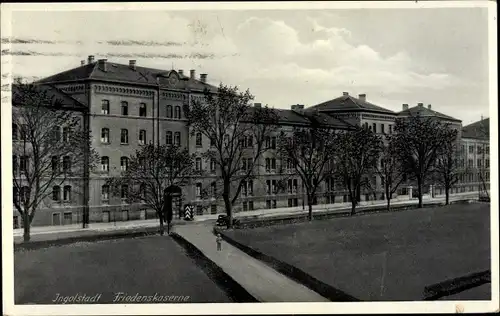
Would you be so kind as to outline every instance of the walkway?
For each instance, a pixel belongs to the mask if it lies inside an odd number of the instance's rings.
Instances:
[[[223,241],[222,247],[222,251],[217,251],[215,237],[212,233],[210,225],[202,224],[197,225],[185,225],[176,227],[174,231],[196,247],[209,259],[223,270],[260,302],[329,302],[329,300],[321,296],[317,293],[298,283],[286,277],[264,263],[252,257]]]
[[[65,238],[86,235],[96,235],[104,232],[121,231],[158,227],[158,219],[152,219],[148,220],[140,220],[102,223],[91,223],[89,228],[82,228],[81,224],[57,226],[39,226],[31,227],[31,236],[33,241],[38,240],[55,240],[61,238]],[[245,212],[235,213],[235,217],[241,218],[262,217],[269,217],[279,215],[289,215],[302,213],[306,212],[300,207],[293,207],[291,208],[261,209]],[[337,204],[319,205],[313,206],[313,212],[336,211],[343,211],[350,208],[350,203],[335,203]],[[450,201],[453,201],[468,198],[477,198],[478,192],[467,192],[450,195]],[[216,220],[218,214],[196,215],[193,222],[197,223]],[[403,199],[394,199],[390,205],[413,204],[419,203],[417,199],[413,199],[409,201],[407,197]],[[376,201],[360,202],[360,206],[376,206],[385,205],[387,201],[381,200]],[[13,229],[14,242],[22,242],[23,228]],[[439,196],[435,198],[424,197],[424,203],[444,201],[444,196]],[[175,220],[173,224],[175,226],[194,223],[181,220]]]

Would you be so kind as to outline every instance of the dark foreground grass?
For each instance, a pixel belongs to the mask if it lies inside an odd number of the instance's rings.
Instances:
[[[89,297],[100,294],[100,299],[97,303],[112,303],[118,292],[131,296],[156,296],[156,303],[184,303],[230,302],[234,299],[223,290],[205,273],[178,243],[168,236],[151,236],[142,238],[120,239],[96,242],[82,242],[69,245],[31,250],[21,250],[14,253],[15,304],[56,304],[53,300],[60,296],[85,295]],[[154,301],[142,301],[146,303],[155,303]]]
[[[361,300],[423,300],[425,296],[425,288],[430,285],[490,269],[490,223],[489,204],[458,204],[439,208],[411,210],[403,212],[379,214],[288,225],[229,231],[225,233],[228,237],[257,251],[292,265],[317,279]],[[482,291],[480,299],[489,300],[491,296],[491,291]],[[478,299],[476,294],[469,299]]]

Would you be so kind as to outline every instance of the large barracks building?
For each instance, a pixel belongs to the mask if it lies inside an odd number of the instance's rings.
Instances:
[[[191,137],[182,106],[202,97],[206,88],[216,93],[217,87],[207,84],[207,74],[196,75],[195,69],[185,73],[181,70],[164,70],[141,67],[135,60],[130,60],[128,65],[114,63],[104,59],[94,60],[94,56],[89,56],[79,67],[39,80],[37,84],[48,86],[54,95],[74,104],[75,107],[87,107],[89,111],[88,127],[92,134],[92,146],[100,156],[96,169],[91,171],[89,180],[77,182],[75,192],[87,192],[87,194],[74,194],[63,202],[46,199],[33,220],[33,225],[64,225],[81,223],[85,202],[84,196],[88,196],[90,222],[108,222],[155,218],[155,212],[140,204],[127,204],[126,196],[115,196],[105,184],[109,177],[117,176],[128,164],[128,159],[143,144],[150,142],[186,146],[190,152],[200,152],[208,148],[210,141],[195,136]],[[463,128],[460,120],[438,112],[429,105],[419,104],[413,107],[404,104],[401,112],[397,113],[371,103],[364,93],[354,97],[345,91],[341,96],[314,106],[292,105],[290,109],[276,109],[281,129],[290,129],[294,126],[308,126],[312,117],[318,117],[335,128],[344,130],[350,124],[359,125],[381,134],[393,134],[395,119],[417,112],[421,115],[434,117],[453,124],[461,131],[461,149],[459,160],[463,169],[459,183],[452,189],[452,193],[479,191],[484,175],[489,184],[489,120],[485,119]],[[282,169],[279,161],[272,161],[273,154],[268,157],[265,153],[262,159],[270,159],[257,179],[248,182],[234,208],[238,212],[262,208],[273,208],[302,207],[305,199],[300,177],[287,177],[287,186],[281,191],[276,188]],[[223,200],[201,198],[200,187],[208,179],[193,179],[191,184],[183,189],[183,204],[193,204],[197,215],[224,213]],[[349,202],[347,193],[329,183],[323,183],[315,203],[326,204]],[[384,200],[380,179],[370,179],[377,189],[361,194],[361,200]],[[398,198],[408,198],[412,188],[408,184],[401,187]],[[425,193],[444,194],[444,190],[436,185],[427,187]],[[14,226],[18,228],[21,224],[20,216],[14,208]],[[208,170],[211,166],[202,161],[201,168]]]

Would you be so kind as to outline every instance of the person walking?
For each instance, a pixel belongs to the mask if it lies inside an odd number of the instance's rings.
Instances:
[[[222,249],[221,245],[222,241],[222,238],[219,232],[217,235],[216,241],[217,245],[217,251],[221,251]]]

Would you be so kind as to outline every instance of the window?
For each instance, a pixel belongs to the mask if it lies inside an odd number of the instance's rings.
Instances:
[[[172,118],[172,107],[171,105],[167,105],[166,110],[167,111],[166,115],[168,118]]]
[[[52,192],[52,200],[55,201],[60,201],[60,195],[61,191],[59,186],[54,186]]]
[[[469,153],[472,153],[470,154],[474,153],[474,147],[475,146],[471,145],[469,147]]]
[[[248,190],[248,194],[251,195],[253,195],[253,180],[249,180],[247,183]]]
[[[122,185],[121,188],[121,199],[127,199],[128,197],[128,185]]]
[[[121,115],[126,116],[128,116],[128,102],[124,101],[122,101],[121,104]]]
[[[276,160],[277,159],[273,158],[271,160],[271,168],[273,171],[276,170]]]
[[[70,131],[69,127],[64,127],[63,130],[62,139],[63,137],[63,142],[69,142],[70,136]]]
[[[212,136],[210,139],[210,145],[211,147],[215,147],[216,145],[216,140],[215,136]]]
[[[109,186],[107,185],[103,185],[101,189],[101,198],[104,202],[105,201],[109,200]]]
[[[272,193],[275,194],[277,193],[277,184],[276,180],[272,180]]]
[[[482,167],[482,163],[481,159],[477,159],[477,167],[480,168]]]
[[[212,158],[210,162],[210,170],[211,172],[215,172],[216,168],[216,160]]]
[[[17,187],[13,187],[13,202],[14,204],[18,204],[19,202],[19,194],[18,189]]]
[[[66,225],[70,225],[72,222],[72,212],[64,212],[63,217],[63,223]]]
[[[105,156],[101,157],[101,170],[105,172],[108,172],[109,170],[109,157]]]
[[[276,137],[271,137],[271,149],[276,149]]]
[[[392,134],[393,131],[392,126],[393,125],[388,125],[389,130],[389,134]]]
[[[203,207],[201,205],[197,205],[196,208],[196,215],[203,215]]]
[[[176,146],[180,146],[181,142],[181,133],[179,132],[175,132],[174,135],[174,145]]]
[[[383,124],[381,124],[381,133],[385,134],[385,125]]]
[[[217,212],[217,205],[211,205],[211,214],[216,214]]]
[[[293,192],[296,193],[298,189],[298,181],[297,179],[293,179]]]
[[[16,174],[18,170],[19,166],[18,164],[18,160],[16,155],[14,155],[12,156],[13,168],[13,173]]]
[[[28,201],[30,196],[30,192],[29,187],[25,186],[22,186],[20,192],[20,196],[21,202],[26,204]]]
[[[270,167],[271,163],[270,162],[270,158],[265,158],[265,169],[266,171],[270,171]]]
[[[196,183],[196,197],[199,198],[201,197],[202,185],[201,183]]]
[[[490,166],[489,167],[490,162],[489,159],[485,159],[485,168],[489,168]]]
[[[140,145],[144,145],[147,141],[146,136],[146,130],[140,130],[139,133],[139,143]]]
[[[181,117],[181,110],[180,106],[176,106],[175,108],[174,115],[175,113],[174,117],[177,119],[180,119]]]
[[[288,193],[292,193],[293,192],[293,188],[292,179],[288,179],[287,184]]]
[[[59,162],[59,157],[57,156],[52,156],[51,161],[52,172],[54,173],[58,173],[60,169]]]
[[[242,204],[243,206],[243,210],[244,212],[248,211],[248,204],[245,200]]]
[[[101,131],[101,142],[104,143],[108,144],[110,143],[109,140],[109,133],[110,133],[108,128],[102,128]]]
[[[147,111],[146,104],[144,103],[140,103],[139,110],[139,116],[142,117],[146,117],[147,115]]]
[[[488,154],[489,154],[490,149],[489,146],[486,146],[485,149],[485,153]]]
[[[20,127],[19,134],[20,140],[25,141],[27,140],[28,128],[26,124],[21,124]]]
[[[271,200],[266,200],[266,207],[267,209],[271,209]]]
[[[121,144],[128,144],[128,130],[126,129],[121,129]]]
[[[109,100],[102,100],[101,105],[101,114],[107,115],[110,114],[110,105]]]
[[[266,192],[269,196],[271,193],[271,180],[266,180]]]
[[[249,210],[251,210],[249,211],[254,210],[254,202],[253,201],[249,201]]]
[[[198,132],[197,134],[196,132],[196,147],[201,147],[202,145],[202,134]]]
[[[246,181],[243,181],[241,184],[241,193],[243,196],[247,196],[248,194],[247,185]]]
[[[20,159],[20,171],[24,173],[27,173],[29,170],[29,157],[27,156],[21,156]]]
[[[215,197],[217,193],[216,182],[212,182],[211,185],[211,194],[214,198]]]
[[[71,186],[67,185],[65,186],[64,187],[63,197],[64,201],[70,201],[71,199],[71,188],[72,190]]]
[[[248,170],[247,169],[247,160],[248,159],[244,158],[242,160],[242,168],[240,168],[244,171]]]
[[[376,124],[377,123],[374,123],[372,124],[373,128],[372,126],[372,131],[375,133],[377,133]]]
[[[18,126],[16,124],[12,124],[12,140],[14,141],[18,139]]]
[[[167,131],[166,134],[166,144],[168,145],[172,145],[173,140],[172,137],[172,133],[171,131]]]
[[[273,209],[277,208],[277,202],[278,201],[274,200],[272,202],[272,208],[275,208]]]
[[[70,172],[71,170],[71,158],[68,156],[64,156],[63,159],[63,171],[66,172]]]
[[[196,158],[195,161],[195,165],[196,171],[201,171],[202,169],[202,163],[201,158]]]
[[[126,171],[128,169],[129,161],[128,157],[121,157],[120,159],[120,163],[121,171]]]
[[[59,142],[61,138],[61,133],[60,126],[54,126],[52,130],[52,137],[54,142]]]
[[[293,205],[293,200],[292,199],[288,199],[288,207],[292,207]]]
[[[265,148],[270,148],[271,146],[271,140],[269,136],[268,135],[265,139],[265,144],[266,144]]]
[[[474,163],[473,159],[469,159],[468,162],[468,167],[471,168],[473,167],[473,161]]]
[[[251,135],[250,134],[247,138],[247,147],[252,148],[253,146],[253,136]]]
[[[146,197],[146,184],[142,183],[141,182],[139,189],[140,197],[143,201]]]
[[[477,148],[477,154],[482,154],[483,152],[482,148],[483,147],[479,146]]]

